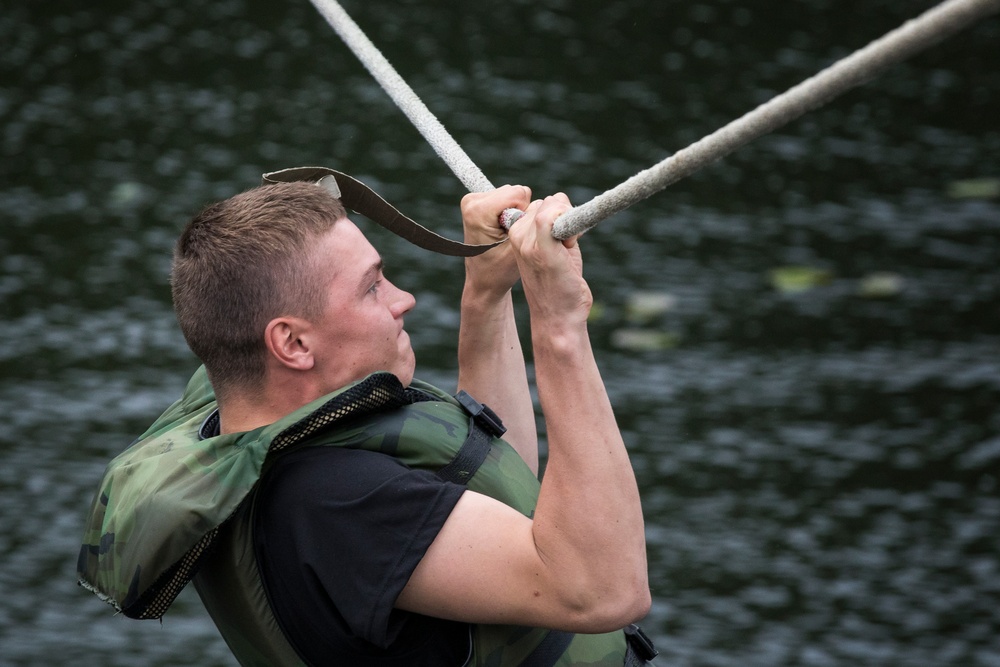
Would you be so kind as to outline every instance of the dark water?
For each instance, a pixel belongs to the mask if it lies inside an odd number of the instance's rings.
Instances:
[[[987,21],[598,227],[585,238],[586,269],[601,310],[591,330],[634,459],[646,506],[654,609],[645,624],[661,647],[660,665],[1000,665],[1000,91],[1000,20]],[[367,180],[408,213],[445,234],[459,237],[459,184],[305,0],[275,4],[246,0],[77,3],[7,0],[0,15],[0,408],[4,417],[0,449],[0,664],[229,665],[234,663],[193,595],[186,592],[161,623],[127,621],[75,585],[74,561],[85,510],[104,464],[177,395],[195,365],[172,319],[166,278],[170,246],[185,219],[203,204],[254,185],[262,171],[301,164],[328,164]],[[687,2],[549,0],[455,3],[350,1],[345,6],[494,182],[522,182],[541,194],[564,189],[579,203],[699,138],[930,6],[929,1]],[[430,256],[373,232],[397,282],[418,295],[418,311],[408,322],[425,379],[452,386],[461,263]],[[772,271],[789,266],[809,268],[802,291],[777,288]],[[639,315],[628,304],[649,292],[660,307]]]

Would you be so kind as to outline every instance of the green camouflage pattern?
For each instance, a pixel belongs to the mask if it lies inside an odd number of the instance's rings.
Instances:
[[[468,435],[469,417],[453,397],[417,379],[410,386],[432,396],[434,400],[412,403],[395,376],[381,372],[308,404],[275,423],[252,431],[199,439],[198,432],[204,420],[216,410],[215,396],[203,367],[193,375],[181,399],[171,406],[141,437],[108,465],[89,513],[78,563],[80,583],[132,618],[160,618],[192,575],[215,535],[249,497],[269,460],[281,451],[302,446],[344,446],[386,453],[410,466],[435,471],[451,461]],[[486,460],[466,486],[497,499],[530,517],[533,513],[540,486],[536,476],[507,442],[495,438]],[[544,637],[545,630],[504,626],[475,625],[473,665],[518,665]],[[625,649],[624,634],[617,632],[600,635],[577,635],[557,665],[622,665]]]
[[[536,629],[501,625],[477,625],[473,634],[473,659],[468,665],[478,667],[513,667],[521,664],[542,639],[542,632]],[[623,631],[603,634],[575,634],[570,644],[553,667],[622,667],[626,650],[626,641]]]

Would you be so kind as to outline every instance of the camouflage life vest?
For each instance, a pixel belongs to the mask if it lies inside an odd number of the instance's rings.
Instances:
[[[173,405],[134,443],[109,464],[92,506],[78,562],[79,582],[127,616],[140,619],[161,618],[184,586],[191,580],[231,649],[243,665],[304,665],[283,634],[271,610],[257,567],[251,538],[254,488],[272,459],[290,449],[305,446],[343,446],[387,453],[409,466],[438,472],[447,465],[460,480],[467,466],[462,447],[475,421],[456,399],[417,379],[406,389],[390,373],[377,373],[313,402],[270,425],[247,432],[200,439],[199,428],[216,410],[214,394],[202,367],[190,380],[182,398]],[[470,664],[494,667],[514,666],[554,645],[559,653],[548,664],[567,667],[571,665],[622,666],[627,644],[623,633],[565,635],[561,642],[550,641],[557,635],[542,629],[499,625],[473,625]],[[483,459],[464,483],[471,489],[497,499],[528,516],[532,515],[540,486],[536,477],[506,441],[489,436]]]

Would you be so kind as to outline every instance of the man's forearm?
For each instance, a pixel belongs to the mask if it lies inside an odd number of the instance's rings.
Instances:
[[[648,597],[648,579],[642,510],[635,476],[592,351],[585,325],[549,327],[533,323],[533,344],[537,384],[547,428],[549,452],[548,461],[535,516],[535,534],[539,551],[558,562],[574,564],[565,571],[583,573],[577,588],[584,597],[580,604],[592,604],[596,598],[641,606]]]
[[[510,291],[498,298],[485,295],[467,285],[463,293],[458,351],[459,367],[458,388],[466,391],[479,401],[488,405],[500,416],[508,430],[504,437],[517,451],[535,473],[538,469],[538,450],[534,411],[527,379],[524,359],[516,324]]]

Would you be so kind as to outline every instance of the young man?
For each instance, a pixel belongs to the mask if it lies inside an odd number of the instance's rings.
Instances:
[[[201,568],[194,581],[229,644],[244,664],[304,661],[309,664],[463,665],[473,656],[477,664],[644,664],[620,630],[646,614],[650,605],[642,514],[635,478],[591,349],[586,323],[592,300],[576,240],[558,241],[552,235],[553,222],[571,206],[563,194],[532,202],[526,187],[508,186],[462,199],[466,242],[480,244],[504,239],[497,216],[508,207],[526,211],[509,232],[509,241],[467,262],[461,309],[458,388],[473,396],[468,434],[488,426],[482,468],[451,479],[412,459],[454,438],[460,460],[465,434],[453,432],[469,418],[450,398],[414,379],[415,359],[403,322],[416,300],[387,279],[380,255],[329,191],[310,182],[266,185],[209,207],[188,224],[176,247],[172,279],[176,312],[187,342],[204,364],[214,397],[188,394],[134,448],[173,452],[186,437],[201,448],[198,463],[212,470],[212,490],[198,496],[199,507],[227,495],[234,465],[215,465],[260,450],[253,478],[232,502],[234,517],[205,529],[206,537],[148,587],[129,585],[150,616],[166,608],[148,604],[181,581],[176,572]],[[510,291],[519,279],[527,299],[537,388],[548,435],[549,461],[539,489],[536,424]],[[108,593],[87,577],[86,554],[118,552],[107,522],[80,557],[86,585]],[[370,403],[386,392],[407,396],[403,404],[360,410],[351,396],[361,391]],[[108,475],[97,507],[120,494]],[[194,464],[187,456],[176,473],[150,475],[183,479]],[[492,413],[477,402],[489,405],[507,427],[502,442]],[[196,496],[186,481],[180,495]]]

